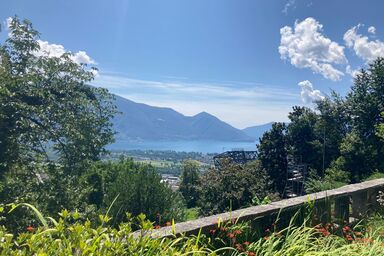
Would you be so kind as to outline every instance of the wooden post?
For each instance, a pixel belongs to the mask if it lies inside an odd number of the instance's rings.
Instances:
[[[371,213],[375,212],[379,206],[380,205],[378,201],[379,190],[380,191],[384,191],[384,189],[373,188],[369,188],[367,194],[367,203],[368,211]]]
[[[349,200],[350,202],[349,196],[341,196],[343,197],[336,198],[335,201],[335,218],[342,223],[348,223],[349,221]]]
[[[315,206],[314,204],[315,211],[315,215],[312,219],[313,224],[315,225],[319,223],[323,223],[324,224],[330,222],[330,208],[329,201],[326,197],[325,199],[323,199],[315,201]]]
[[[367,190],[362,190],[364,191],[357,191],[359,192],[352,193],[352,217],[360,219],[361,218],[367,215],[367,203],[368,195]]]

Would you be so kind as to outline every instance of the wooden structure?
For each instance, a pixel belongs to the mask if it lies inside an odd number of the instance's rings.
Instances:
[[[253,161],[257,159],[257,151],[246,151],[238,149],[224,152],[213,157],[215,167],[219,169],[220,169],[223,162],[227,161],[238,164],[245,164],[248,162]]]
[[[286,185],[284,193],[285,198],[291,198],[304,195],[305,194],[304,185],[307,175],[307,165],[302,163],[297,163],[297,161],[295,161],[293,157],[288,157],[287,160],[287,176]]]

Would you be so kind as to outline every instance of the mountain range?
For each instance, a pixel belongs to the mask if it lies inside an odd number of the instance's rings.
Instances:
[[[120,114],[117,114],[113,120],[114,127],[117,133],[116,140],[149,141],[165,141],[188,140],[202,140],[225,141],[256,141],[265,131],[270,129],[272,123],[259,126],[255,126],[240,130],[222,121],[209,113],[203,112],[193,116],[186,116],[170,108],[156,107],[147,105],[142,103],[139,103],[117,96],[115,103]]]

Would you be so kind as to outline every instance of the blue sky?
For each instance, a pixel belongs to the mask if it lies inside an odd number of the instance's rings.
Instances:
[[[134,0],[83,1],[67,0],[42,0],[38,1],[24,0],[14,0],[1,4],[0,19],[4,25],[0,40],[4,41],[6,34],[6,19],[16,14],[21,18],[28,18],[41,33],[42,46],[51,51],[71,50],[81,60],[94,63],[99,72],[93,84],[107,88],[112,92],[133,100],[156,106],[171,107],[184,114],[191,115],[206,111],[239,128],[274,121],[285,121],[292,105],[305,105],[311,107],[313,100],[320,100],[332,90],[345,94],[351,86],[354,72],[376,57],[384,55],[384,21],[380,10],[384,10],[384,1],[376,0],[357,1],[313,0],[192,0]]]

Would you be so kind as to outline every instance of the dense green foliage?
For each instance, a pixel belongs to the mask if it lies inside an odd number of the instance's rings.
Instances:
[[[282,195],[284,191],[286,179],[287,161],[286,140],[285,136],[286,128],[284,124],[280,123],[273,123],[271,131],[265,132],[260,140],[260,144],[258,144],[258,158],[260,162],[262,167],[266,170],[272,182],[272,190],[278,192]]]
[[[115,112],[112,97],[105,89],[92,87],[85,84],[94,78],[93,69],[84,64],[78,64],[73,61],[70,53],[66,53],[59,57],[49,56],[40,52],[38,33],[28,21],[21,21],[14,17],[10,26],[10,36],[0,48],[1,63],[0,68],[0,121],[1,125],[0,142],[0,173],[2,174],[13,169],[16,164],[26,165],[34,163],[37,158],[49,162],[49,154],[53,151],[61,164],[66,167],[67,172],[77,172],[79,166],[88,161],[97,160],[104,151],[104,146],[113,141],[113,132],[110,120]]]
[[[191,160],[186,160],[183,164],[183,171],[181,177],[181,181],[179,186],[179,190],[185,199],[188,208],[192,208],[196,206],[199,195],[198,188],[200,184],[200,180],[199,171],[200,166],[198,162]]]
[[[281,124],[277,124],[263,136],[258,147],[262,167],[266,170],[275,185],[275,189],[281,193],[284,188],[284,174],[286,170],[286,155],[291,156],[297,164],[307,164],[309,180],[306,185],[307,192],[319,191],[328,188],[334,188],[343,184],[359,182],[365,179],[375,172],[384,172],[384,142],[382,138],[384,129],[382,123],[384,118],[381,114],[384,110],[384,58],[379,58],[370,64],[366,70],[362,70],[356,77],[349,93],[343,98],[335,93],[323,100],[315,103],[315,110],[305,107],[295,106],[289,116],[290,121],[285,129]]]
[[[112,117],[116,113],[112,95],[108,93],[106,89],[98,88],[87,85],[94,77],[94,68],[75,62],[72,54],[68,52],[56,57],[40,51],[39,35],[29,21],[21,21],[15,16],[10,25],[9,37],[0,48],[0,202],[5,203],[16,203],[25,202],[33,204],[41,210],[44,215],[54,216],[63,209],[75,209],[97,224],[97,216],[99,212],[107,212],[108,207],[114,218],[113,224],[117,226],[121,221],[126,220],[126,212],[130,212],[135,216],[145,212],[151,220],[161,224],[172,219],[180,220],[184,218],[184,203],[182,197],[161,182],[161,178],[149,164],[137,164],[130,160],[123,160],[112,162],[101,162],[100,158],[106,152],[105,146],[113,141]],[[22,231],[26,226],[36,223],[31,214],[16,209],[6,222],[0,220],[5,226],[14,232]]]
[[[211,169],[202,175],[201,180],[199,205],[201,208],[201,214],[208,215],[241,208],[250,205],[255,197],[259,198],[263,198],[269,194],[269,188],[270,186],[268,177],[264,170],[260,166],[260,162],[256,161],[245,165],[241,165],[230,162],[223,164],[221,170]]]
[[[179,221],[184,219],[184,212],[185,208],[183,199],[178,192],[173,192],[169,186],[165,183],[161,183],[161,178],[153,166],[142,164],[138,164],[129,159],[127,160],[121,160],[117,162],[99,163],[97,166],[97,173],[102,173],[102,178],[105,182],[104,189],[105,201],[102,208],[104,210],[111,206],[110,214],[113,216],[113,223],[118,224],[125,220],[127,211],[134,216],[144,213],[150,220],[155,222],[159,225],[163,225],[173,219]]]
[[[384,123],[381,123],[377,125],[377,134],[376,132],[377,136],[378,136],[383,139],[384,139]],[[381,115],[384,120],[384,111]]]

